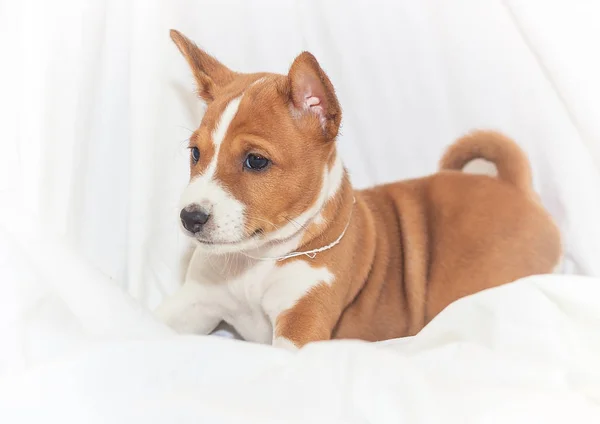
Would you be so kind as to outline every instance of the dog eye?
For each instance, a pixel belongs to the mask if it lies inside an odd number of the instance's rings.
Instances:
[[[194,163],[197,163],[200,157],[200,152],[198,148],[196,147],[192,147],[191,150],[191,156]]]
[[[264,169],[270,162],[268,159],[258,155],[253,154],[249,154],[246,158],[244,165],[247,169],[258,171]]]

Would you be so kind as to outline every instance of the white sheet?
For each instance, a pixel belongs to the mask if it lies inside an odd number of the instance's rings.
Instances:
[[[0,350],[0,423],[166,423],[230,422],[249,423],[294,422],[302,423],[509,423],[600,423],[600,280],[587,277],[551,276],[533,277],[469,297],[450,306],[414,338],[372,344],[355,341],[337,341],[312,344],[296,353],[265,346],[211,336],[179,336],[173,334],[118,288],[81,262],[80,257],[54,241],[32,242],[37,234],[4,227],[0,233],[0,279],[12,288],[13,300],[23,300],[24,281],[37,299],[34,303],[18,305],[12,318],[2,309],[0,339],[10,344]],[[10,222],[21,223],[14,215]]]

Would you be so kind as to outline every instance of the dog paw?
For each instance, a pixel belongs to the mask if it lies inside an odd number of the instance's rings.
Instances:
[[[178,333],[186,333],[186,321],[182,319],[180,311],[173,308],[167,303],[163,303],[157,308],[153,312],[154,317],[172,330]]]

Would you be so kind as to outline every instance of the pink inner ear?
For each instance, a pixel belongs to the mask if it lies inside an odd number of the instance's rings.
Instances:
[[[325,127],[326,121],[325,116],[325,112],[320,98],[316,96],[307,95],[305,98],[305,108],[318,116],[321,124],[321,126]]]
[[[319,118],[321,124],[324,128],[326,121],[325,116],[325,112],[320,98],[314,95],[306,94],[304,102],[304,109],[316,114]]]
[[[320,105],[321,101],[318,97],[314,96],[307,96],[305,99],[305,103],[309,108],[311,107]]]
[[[316,115],[319,119],[322,126],[325,127],[326,121],[326,100],[322,85],[317,76],[311,74],[307,69],[297,71],[292,82],[293,86],[293,100],[295,105],[298,109],[307,111]]]

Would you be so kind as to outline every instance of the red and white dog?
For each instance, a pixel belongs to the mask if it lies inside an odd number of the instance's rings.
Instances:
[[[191,179],[182,197],[180,218],[185,232],[197,242],[184,285],[171,297],[166,299],[156,312],[165,323],[180,332],[209,334],[222,320],[232,325],[245,340],[292,348],[299,348],[309,342],[337,338],[352,338],[372,341],[413,335],[445,307],[461,297],[530,275],[551,272],[561,254],[559,231],[532,191],[529,161],[515,143],[498,133],[477,131],[452,144],[442,159],[440,172],[423,178],[383,185],[366,190],[354,191],[335,145],[342,114],[333,86],[313,55],[305,51],[296,58],[287,75],[266,73],[244,74],[230,70],[175,30],[170,35],[192,69],[199,95],[208,105],[201,123],[190,139]],[[498,178],[462,173],[463,166],[474,158],[484,158],[497,164]]]

